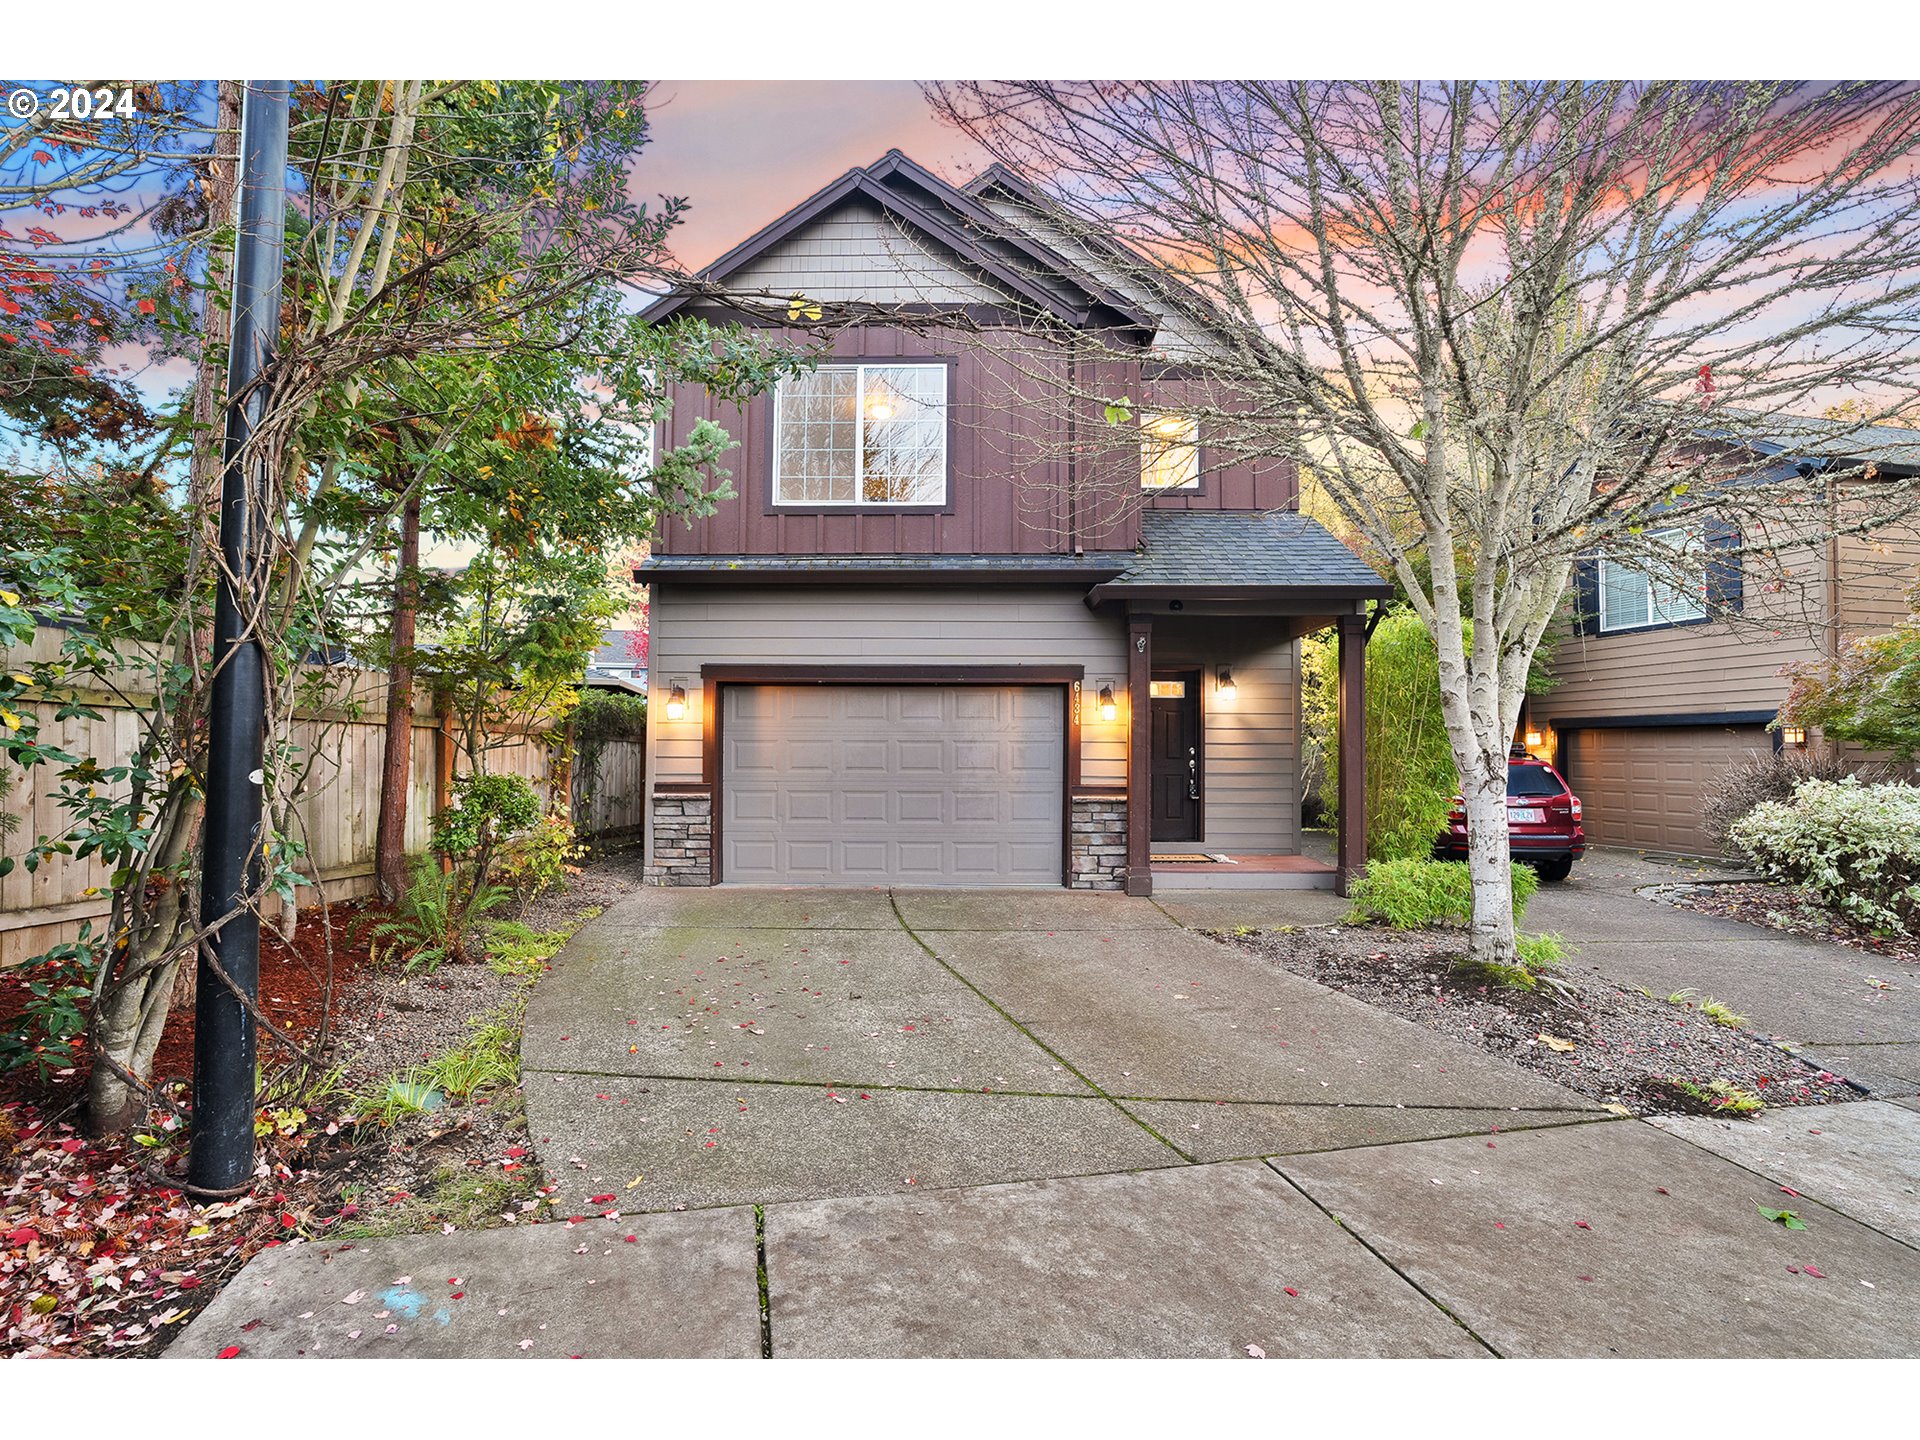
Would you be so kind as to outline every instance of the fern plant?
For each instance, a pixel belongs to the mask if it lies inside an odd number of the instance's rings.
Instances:
[[[465,940],[468,927],[478,918],[508,900],[510,891],[484,882],[472,887],[461,870],[442,872],[436,860],[417,856],[410,864],[410,885],[393,915],[375,922],[366,930],[370,940],[369,954],[376,964],[402,958],[406,972],[436,970],[442,963],[466,960]]]

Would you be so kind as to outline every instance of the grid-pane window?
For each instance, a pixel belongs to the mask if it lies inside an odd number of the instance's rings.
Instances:
[[[938,505],[946,499],[947,366],[920,364],[827,366],[780,383],[776,397],[775,497],[780,505]]]
[[[1634,567],[1603,558],[1598,565],[1601,632],[1607,632],[1672,624],[1705,617],[1704,581],[1681,588]],[[1690,558],[1696,558],[1701,548],[1697,537],[1677,528],[1649,534],[1647,540],[1680,550]]]

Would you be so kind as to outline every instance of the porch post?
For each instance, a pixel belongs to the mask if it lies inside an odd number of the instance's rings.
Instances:
[[[1336,888],[1340,896],[1348,895],[1352,881],[1366,865],[1365,687],[1366,616],[1357,614],[1338,617],[1338,676],[1337,699],[1338,760]]]
[[[1130,728],[1128,756],[1127,853],[1125,893],[1131,896],[1150,896],[1152,892],[1150,841],[1150,796],[1149,777],[1151,738],[1150,682],[1152,670],[1151,642],[1152,616],[1136,614],[1129,619],[1127,648]]]

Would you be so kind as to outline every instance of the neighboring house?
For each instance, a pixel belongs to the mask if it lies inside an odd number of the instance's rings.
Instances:
[[[1210,456],[1206,427],[1153,412],[1179,389],[1178,369],[1149,355],[1165,338],[1157,307],[1110,289],[1086,255],[1069,262],[1022,219],[1032,198],[997,167],[962,191],[895,152],[830,184],[703,272],[732,289],[837,306],[966,308],[976,333],[921,335],[878,312],[835,332],[826,364],[739,409],[686,389],[676,395],[668,443],[709,417],[740,441],[727,460],[736,494],[708,518],[665,524],[636,579],[651,587],[647,872],[649,883],[1120,887],[1144,895],[1157,883],[1334,884],[1336,870],[1299,854],[1299,637],[1337,625],[1346,681],[1340,776],[1363,775],[1359,720],[1366,607],[1389,589],[1327,530],[1295,513],[1298,480],[1291,463]],[[1126,505],[1096,503],[1071,446],[1022,448],[1022,435],[1057,424],[1038,377],[1051,362],[1034,315],[1056,334],[1090,329],[1131,340],[1143,359],[1109,381],[1141,406],[1143,426]],[[1340,880],[1361,864],[1364,827],[1358,800],[1341,811]],[[655,317],[700,305],[679,295],[655,306]]]
[[[1826,744],[1821,736],[1773,726],[1790,686],[1782,667],[1831,657],[1847,637],[1888,629],[1907,613],[1904,595],[1920,578],[1920,532],[1906,525],[1804,546],[1764,576],[1729,552],[1740,540],[1726,524],[1705,524],[1688,537],[1701,548],[1701,583],[1679,590],[1627,565],[1587,558],[1577,567],[1569,620],[1556,630],[1552,667],[1555,688],[1530,700],[1521,730],[1530,751],[1557,764],[1583,802],[1583,822],[1590,842],[1687,855],[1714,856],[1719,850],[1703,831],[1703,812],[1728,767],[1750,754]],[[1770,476],[1856,472],[1869,463],[1884,477],[1920,477],[1920,433],[1889,427],[1860,427],[1810,419],[1782,421],[1766,439],[1743,439],[1741,461],[1762,467],[1743,483],[1765,484]]]
[[[646,631],[614,629],[605,632],[602,643],[589,658],[583,683],[590,688],[619,689],[645,694],[647,686],[648,635]]]

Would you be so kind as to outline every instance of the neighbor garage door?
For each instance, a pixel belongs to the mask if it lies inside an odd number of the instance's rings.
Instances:
[[[1772,739],[1762,725],[1592,729],[1572,732],[1567,779],[1583,803],[1583,822],[1588,842],[1711,857],[1719,851],[1702,830],[1702,809],[1728,767],[1753,752],[1770,752]]]
[[[733,686],[723,691],[722,876],[724,882],[845,885],[1057,885],[1063,882],[1064,704],[1061,689],[1047,687]]]

